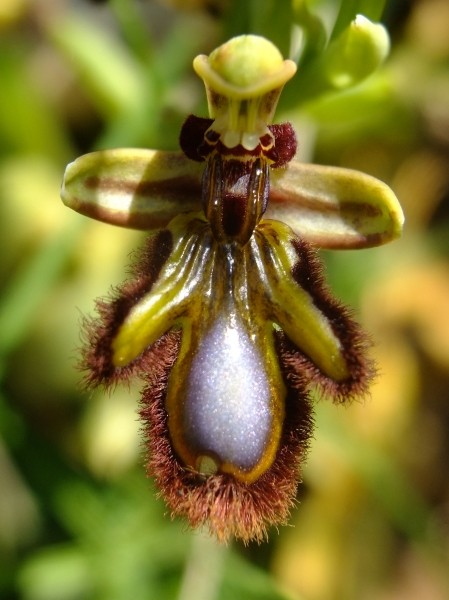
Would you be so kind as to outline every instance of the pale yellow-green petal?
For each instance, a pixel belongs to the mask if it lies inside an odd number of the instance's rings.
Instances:
[[[203,165],[189,160],[182,152],[170,152],[141,149],[129,149],[125,148],[95,152],[83,155],[67,166],[61,192],[61,197],[65,205],[82,214],[110,224],[144,230],[149,230],[165,226],[177,214],[200,209],[201,205],[200,181]]]
[[[365,248],[383,244],[400,236],[404,219],[403,212],[393,191],[384,183],[373,177],[357,171],[335,167],[306,164],[294,160],[284,169],[272,170],[270,198],[265,217],[285,222],[301,237],[322,248],[342,249],[351,248]]]
[[[292,270],[297,263],[298,257],[291,242],[294,235],[289,227],[280,222],[263,220],[258,227],[253,244],[255,263],[259,271],[260,280],[265,290],[264,294],[260,294],[269,304],[264,308],[272,320],[284,331],[288,338],[312,360],[323,373],[335,381],[340,381],[348,377],[349,373],[339,338],[335,334],[327,317],[315,304],[312,296],[296,282],[292,275]]]
[[[180,215],[170,223],[169,230],[172,235],[173,248],[151,290],[135,304],[120,327],[112,343],[113,359],[114,366],[125,366],[137,357],[149,346],[175,325],[182,327],[182,321],[186,316],[187,310],[198,287],[205,286],[213,261],[209,259],[210,249],[198,243],[198,236],[208,226],[200,214],[191,213],[187,215]]]

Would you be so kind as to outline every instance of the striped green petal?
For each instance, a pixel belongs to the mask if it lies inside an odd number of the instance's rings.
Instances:
[[[94,152],[82,156],[67,166],[62,187],[61,196],[65,205],[86,216],[114,225],[143,230],[150,230],[166,226],[172,218],[181,213],[200,210],[201,206],[201,194],[200,190],[202,166],[188,159],[183,153],[140,149],[128,149],[124,148]]]
[[[404,219],[403,212],[393,191],[385,184],[376,178],[357,171],[336,167],[307,164],[293,161],[284,169],[272,170],[270,198],[265,218],[274,219],[287,223],[299,236],[321,248],[340,249],[366,248],[381,245],[400,236]]]

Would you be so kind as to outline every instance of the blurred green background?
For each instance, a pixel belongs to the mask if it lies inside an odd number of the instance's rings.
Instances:
[[[315,0],[109,0],[1,0],[0,15],[0,597],[9,600],[166,600],[284,599],[311,600],[441,600],[449,597],[449,7],[447,0]],[[94,300],[123,279],[130,252],[141,242],[143,235],[90,221],[66,209],[59,200],[59,188],[66,163],[91,149],[124,146],[176,149],[179,129],[187,113],[207,115],[202,83],[192,74],[191,61],[197,53],[207,53],[235,33],[263,33],[288,53],[301,58],[298,76],[287,86],[276,120],[292,120],[298,133],[300,159],[361,169],[388,182],[399,196],[407,218],[403,239],[380,249],[324,254],[334,292],[352,305],[374,340],[380,374],[369,401],[343,408],[321,401],[316,405],[316,431],[290,527],[271,532],[269,544],[223,548],[179,522],[171,522],[144,473],[137,417],[138,389],[117,389],[112,395],[83,393],[76,368],[80,314],[92,312]],[[328,38],[336,39],[357,12],[386,25],[391,37],[391,52],[385,63],[367,78],[344,90],[327,89],[322,80]]]

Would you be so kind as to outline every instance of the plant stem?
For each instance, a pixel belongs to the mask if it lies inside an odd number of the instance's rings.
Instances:
[[[191,550],[189,554],[181,583],[178,600],[217,600],[219,596],[219,592],[222,579],[223,569],[228,548],[226,545],[219,543],[203,530],[193,533]]]

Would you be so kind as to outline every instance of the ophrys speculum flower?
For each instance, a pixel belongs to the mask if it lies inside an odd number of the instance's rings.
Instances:
[[[89,385],[110,385],[138,374],[148,383],[142,394],[141,412],[148,438],[148,466],[173,514],[185,515],[193,526],[205,524],[222,540],[234,535],[246,541],[265,537],[268,525],[284,523],[294,501],[301,465],[311,432],[310,387],[316,386],[338,403],[366,393],[374,369],[367,355],[367,338],[345,308],[332,297],[322,277],[320,264],[312,245],[328,248],[362,248],[384,243],[400,234],[403,214],[391,189],[374,178],[348,170],[292,162],[296,149],[295,133],[289,124],[270,125],[282,87],[296,71],[293,61],[284,61],[276,48],[262,37],[241,35],[218,48],[209,56],[196,57],[194,67],[206,85],[210,118],[188,117],[180,137],[183,153],[125,149],[97,152],[81,157],[67,167],[62,194],[63,202],[77,211],[108,223],[146,230],[157,230],[149,239],[134,267],[134,276],[117,291],[112,299],[98,301],[99,318],[88,322],[84,361]]]

